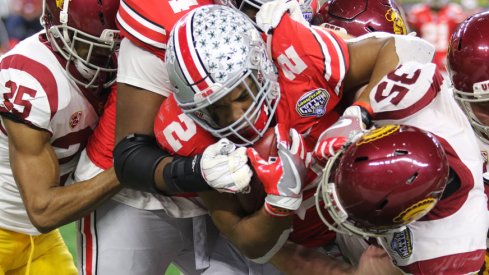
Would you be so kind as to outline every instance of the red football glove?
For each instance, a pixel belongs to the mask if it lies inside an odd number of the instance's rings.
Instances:
[[[347,108],[337,122],[323,132],[319,137],[313,152],[313,156],[320,161],[324,161],[335,154],[348,141],[354,141],[363,134],[370,125],[370,116],[364,108],[359,106],[354,105]]]
[[[307,172],[305,162],[305,153],[304,142],[301,135],[294,129],[287,130],[280,124],[275,127],[278,151],[278,158],[273,162],[269,162],[261,158],[256,151],[252,148],[247,149],[248,156],[257,176],[264,186],[265,191],[268,195],[265,199],[265,210],[270,214],[274,216],[286,216],[291,215],[300,207],[302,200],[302,188],[304,185]]]

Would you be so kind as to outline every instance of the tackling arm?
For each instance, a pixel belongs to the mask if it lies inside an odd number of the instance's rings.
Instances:
[[[95,209],[100,203],[109,198],[120,190],[120,186],[117,180],[113,168],[109,169],[89,180],[66,186],[59,186],[60,178],[58,160],[49,142],[51,137],[48,132],[31,128],[24,124],[15,122],[9,119],[3,120],[9,139],[9,154],[12,171],[23,200],[26,210],[33,225],[42,233],[48,232],[63,225],[81,218]]]
[[[366,85],[357,101],[369,104],[369,96],[370,92],[380,81],[383,77],[398,67],[398,66],[410,61],[415,61],[423,64],[431,62],[435,51],[433,46],[427,42],[417,37],[402,35],[393,35],[382,33],[373,33],[351,40],[348,44],[348,48],[350,55],[350,68],[345,79],[345,90],[348,92],[354,92],[359,88]]]
[[[396,267],[392,263],[387,253],[382,248],[374,246],[369,246],[362,254],[358,266],[353,266],[345,262],[336,259],[312,249],[289,242],[282,247],[282,248],[270,261],[273,265],[286,274],[293,275],[300,275],[304,274],[317,275],[329,274],[336,275],[344,275],[348,274],[355,275],[367,274],[388,275],[399,275],[403,273]]]
[[[234,195],[230,194],[214,192],[207,192],[203,193],[199,193],[209,211],[214,223],[223,234],[247,257],[251,259],[257,259],[265,256],[276,247],[280,247],[284,242],[280,243],[282,232],[288,236],[288,231],[292,225],[292,217],[274,217],[268,214],[263,208],[250,215],[246,216],[237,199]]]

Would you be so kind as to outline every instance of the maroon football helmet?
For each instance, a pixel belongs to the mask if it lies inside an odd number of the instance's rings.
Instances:
[[[106,87],[110,86],[115,80],[117,65],[115,53],[118,48],[120,40],[119,32],[115,24],[115,19],[119,4],[119,0],[43,0],[43,13],[41,17],[41,23],[45,28],[48,39],[54,50],[60,53],[67,61],[66,70],[71,79],[77,83],[88,88],[96,88],[102,85]],[[71,66],[74,66],[79,75],[72,74]]]
[[[447,60],[447,68],[454,90],[454,97],[459,103],[469,119],[475,131],[485,143],[489,143],[489,34],[486,27],[489,26],[489,12],[484,12],[472,16],[462,22],[453,34],[450,41]]]
[[[438,140],[432,134],[411,126],[387,125],[366,133],[360,138],[348,145],[333,157],[329,159],[323,173],[323,177],[319,185],[317,194],[322,195],[326,209],[335,223],[331,224],[327,219],[323,218],[324,223],[331,229],[341,233],[352,234],[363,236],[377,237],[387,233],[403,230],[406,225],[419,219],[430,211],[441,197],[448,180],[449,167],[446,155]],[[322,209],[317,203],[319,213],[322,217]]]
[[[344,29],[349,35],[358,36],[371,32],[379,31],[397,34],[406,34],[408,33],[404,12],[401,7],[393,0],[328,0],[320,9],[317,15],[313,18],[312,23],[318,25],[326,23],[326,27],[330,25]]]

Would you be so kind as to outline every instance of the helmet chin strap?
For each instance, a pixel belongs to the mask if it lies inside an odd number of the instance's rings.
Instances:
[[[92,80],[96,73],[96,70],[91,69],[87,66],[81,62],[82,61],[76,58],[73,61],[73,63],[78,72],[82,75],[81,76],[88,80]]]

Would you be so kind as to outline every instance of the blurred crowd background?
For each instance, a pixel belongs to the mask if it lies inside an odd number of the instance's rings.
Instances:
[[[40,24],[39,18],[42,13],[42,0],[0,0],[0,54],[6,51],[23,39],[41,30],[43,28]]]

